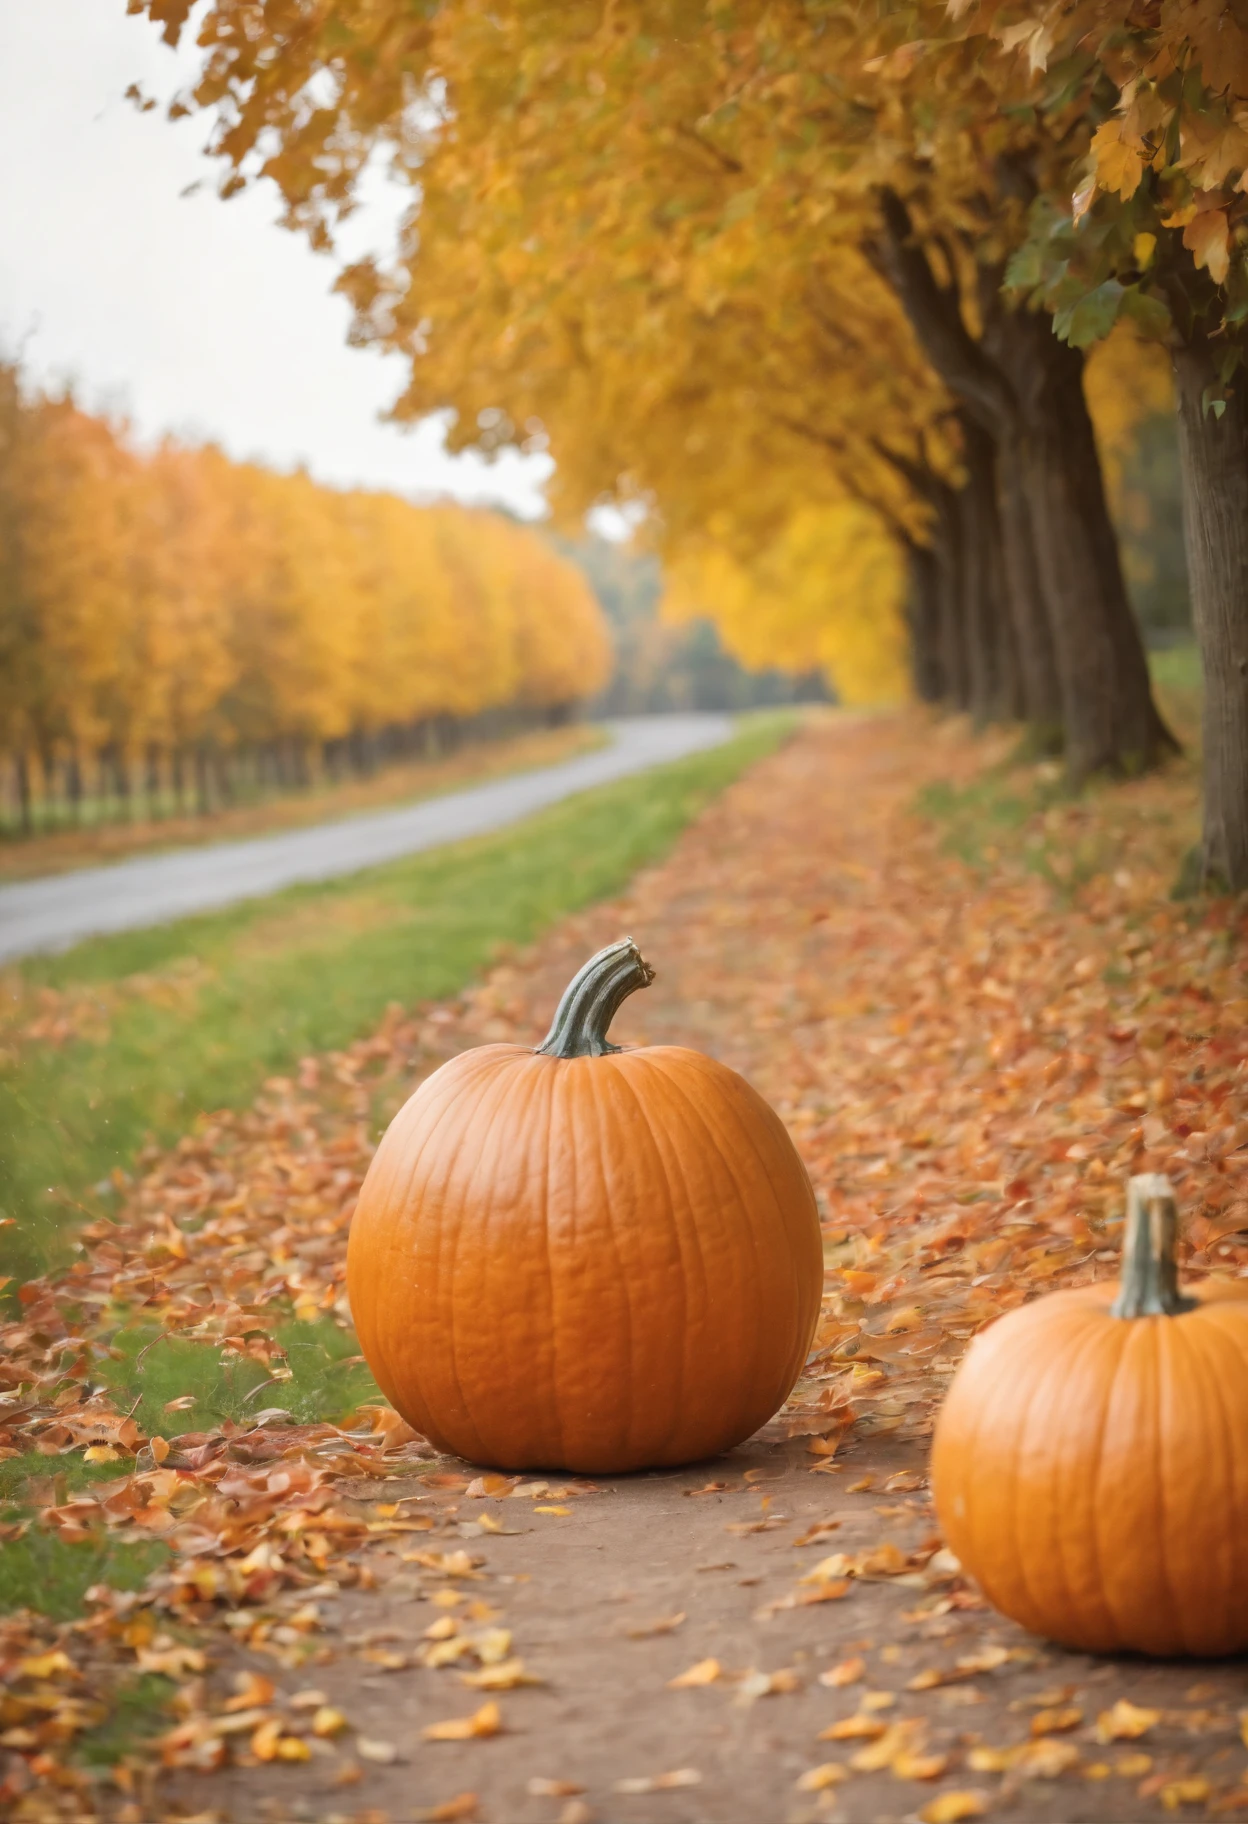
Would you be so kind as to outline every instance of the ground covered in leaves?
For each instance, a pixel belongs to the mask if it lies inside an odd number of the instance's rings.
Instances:
[[[1248,1006],[1242,906],[1173,903],[1167,895],[1192,828],[1188,769],[1067,802],[1046,768],[1005,769],[1003,751],[921,722],[815,723],[725,793],[626,897],[571,919],[452,1003],[393,1009],[373,1035],[268,1084],[251,1112],[206,1119],[173,1150],[149,1154],[67,1273],[23,1286],[0,1370],[0,1498],[8,1502],[0,1577],[33,1580],[62,1618],[19,1609],[0,1623],[0,1809],[19,1819],[472,1820],[496,1824],[791,1820],[1121,1819],[1248,1810],[1240,1668],[1094,1660],[1033,1640],[986,1609],[939,1540],[925,1493],[925,1448],[941,1392],[974,1330],[1035,1293],[1114,1272],[1126,1173],[1165,1169],[1181,1195],[1190,1271],[1248,1272]],[[422,1075],[467,1044],[541,1036],[560,988],[589,951],[627,930],[659,975],[620,1015],[617,1037],[701,1046],[747,1074],[787,1120],[814,1178],[827,1237],[827,1298],[814,1356],[785,1413],[741,1451],[685,1472],[614,1480],[497,1477],[437,1456],[368,1391],[342,1290],[346,1226],[379,1127]]]

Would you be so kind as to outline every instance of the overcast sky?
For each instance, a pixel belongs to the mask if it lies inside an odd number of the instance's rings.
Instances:
[[[126,412],[144,437],[169,432],[218,442],[236,458],[256,457],[285,468],[301,462],[324,481],[504,503],[528,515],[538,511],[546,459],[509,456],[494,465],[445,454],[437,421],[404,431],[378,420],[400,388],[401,363],[346,346],[347,305],[331,294],[334,266],[276,224],[276,195],[268,185],[222,203],[215,193],[215,167],[200,154],[209,127],[205,118],[169,123],[160,112],[141,114],[122,97],[130,82],[167,97],[187,62],[174,57],[147,21],[126,17],[124,0],[0,0],[0,346],[22,353],[29,372],[40,378],[75,380],[84,402]]]

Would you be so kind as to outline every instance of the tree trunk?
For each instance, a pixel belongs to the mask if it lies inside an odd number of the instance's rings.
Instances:
[[[1083,353],[1056,340],[1047,319],[1012,312],[1015,341],[1028,368],[1023,395],[1023,456],[1041,583],[1052,629],[1063,708],[1067,767],[1077,781],[1099,771],[1139,773],[1178,749],[1153,702],[1145,652],[1125,588],[1117,540],[1108,509],[1094,433],[1083,390]]]
[[[958,495],[964,554],[970,707],[977,724],[1013,719],[1019,712],[1019,685],[1016,649],[1005,601],[1005,585],[1001,527],[997,504],[995,439],[969,417],[961,415],[962,443],[967,480]]]
[[[208,754],[205,745],[201,743],[195,748],[196,804],[197,813],[201,816],[207,816],[211,810],[211,804]]]
[[[955,491],[945,483],[934,480],[929,493],[936,515],[933,533],[933,547],[938,568],[939,586],[939,646],[948,702],[957,712],[967,712],[971,703],[971,684],[968,645],[966,575],[963,547],[963,525]]]
[[[1020,717],[1030,725],[1033,742],[1041,752],[1061,752],[1063,712],[1051,626],[1039,579],[1032,524],[1025,493],[1025,477],[1018,437],[1009,435],[997,443],[997,493],[1006,594],[1017,659]]]
[[[1126,595],[1113,527],[1108,514],[1096,444],[1082,389],[1082,354],[1056,341],[1049,318],[1003,306],[990,314],[984,342],[975,341],[965,326],[956,289],[939,284],[900,198],[887,191],[881,195],[882,237],[876,260],[894,289],[928,358],[971,416],[1008,451],[1007,474],[1012,567],[1025,563],[1018,502],[1027,512],[1038,583],[1055,655],[1068,769],[1077,781],[1098,770],[1138,771],[1159,761],[1176,746],[1152,702],[1146,659]],[[1022,629],[1026,610],[1015,604],[1011,616]]]
[[[940,578],[938,561],[931,547],[908,542],[905,548],[910,580],[908,613],[915,692],[921,702],[939,704],[947,694],[940,646]]]
[[[1178,349],[1175,356],[1185,538],[1195,627],[1204,668],[1203,731],[1204,791],[1202,877],[1207,884],[1236,891],[1248,890],[1248,376],[1241,368],[1218,416],[1204,404],[1208,390],[1217,386],[1214,350],[1199,334]]]
[[[20,750],[15,756],[15,769],[20,827],[23,835],[30,836],[33,832],[32,797],[29,762],[25,750]]]

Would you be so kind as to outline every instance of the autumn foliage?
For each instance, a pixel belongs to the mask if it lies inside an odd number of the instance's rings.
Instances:
[[[27,805],[36,780],[61,787],[72,803],[91,788],[100,770],[121,796],[163,785],[204,794],[225,787],[243,761],[298,782],[313,764],[369,760],[381,745],[419,746],[443,723],[511,706],[540,712],[567,705],[599,688],[610,670],[610,647],[601,613],[581,575],[533,531],[497,515],[446,505],[420,508],[390,494],[332,491],[301,473],[285,475],[171,442],[143,454],[116,428],[67,399],[25,395],[13,368],[0,369],[0,739]]]

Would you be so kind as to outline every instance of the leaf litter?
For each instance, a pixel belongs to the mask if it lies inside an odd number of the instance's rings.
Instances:
[[[5,1509],[0,1540],[159,1545],[164,1561],[137,1592],[97,1584],[83,1618],[57,1622],[26,1608],[0,1621],[0,1805],[20,1819],[158,1816],[160,1770],[289,1765],[353,1744],[334,1777],[347,1784],[396,1745],[354,1731],[350,1705],[284,1699],[275,1682],[335,1657],[325,1599],[372,1587],[375,1552],[389,1549],[442,1616],[413,1655],[377,1639],[356,1649],[373,1671],[441,1670],[487,1693],[537,1682],[503,1629],[465,1612],[490,1571],[478,1544],[528,1525],[560,1524],[596,1485],[475,1473],[443,1460],[375,1395],[337,1414],[300,1412],[292,1331],[343,1337],[336,1361],[352,1364],[344,1275],[345,1233],[378,1130],[418,1080],[466,1045],[540,1032],[554,995],[583,954],[627,926],[641,934],[661,973],[657,991],[624,1009],[621,1038],[698,1043],[748,1075],[784,1117],[810,1169],[824,1221],[828,1285],[814,1352],[775,1432],[801,1441],[813,1475],[830,1481],[875,1438],[923,1446],[946,1381],[975,1330],[1032,1295],[1114,1272],[1126,1174],[1165,1169],[1180,1191],[1188,1271],[1248,1270],[1248,1006],[1242,905],[1179,906],[1166,898],[1190,786],[1165,775],[1036,812],[1011,850],[967,859],[913,802],[927,780],[973,788],[998,756],[960,731],[911,721],[814,726],[726,794],[620,902],[570,919],[530,954],[503,957],[481,983],[445,1005],[390,1010],[374,1034],[269,1082],[250,1111],[206,1115],[171,1149],[150,1149],[117,1183],[116,1219],[88,1223],[71,1263],[19,1287],[0,1356],[0,1459],[37,1459],[24,1505]],[[805,1774],[807,1793],[880,1772],[918,1781],[981,1771],[1013,1780],[1136,1780],[1150,1807],[1238,1809],[1237,1767],[1209,1779],[1177,1764],[1173,1732],[1239,1741],[1232,1713],[1155,1708],[1123,1697],[1048,1704],[1005,1745],[932,1736],[932,1722],[860,1706],[819,1732],[852,1751]],[[991,1620],[936,1535],[829,1552],[756,1616],[761,1623],[874,1582],[917,1593],[903,1623],[926,1628]],[[102,1781],[79,1756],[128,1676],[166,1680],[175,1718],[151,1746],[126,1749]],[[145,1400],[145,1367],[160,1350],[191,1345],[235,1378],[232,1414],[214,1419],[197,1394]],[[973,1681],[1026,1663],[989,1643],[906,1681],[924,1701],[983,1700]],[[784,1695],[786,1672],[729,1674],[709,1655],[669,1683]],[[484,1740],[503,1731],[501,1706],[493,1699],[428,1727],[430,1741]],[[984,1815],[993,1792],[956,1784],[922,1805],[924,1824]],[[213,1675],[241,1646],[275,1667],[225,1696]],[[922,1476],[903,1470],[880,1485],[907,1519],[927,1519]],[[377,1496],[397,1478],[473,1504],[453,1512]],[[790,1522],[767,1507],[726,1526],[761,1549]],[[1088,1750],[1155,1732],[1163,1750],[1087,1761]],[[691,1768],[617,1782],[621,1794],[693,1783]],[[820,1674],[814,1689],[860,1683],[866,1665],[852,1656]],[[719,1500],[756,1487],[757,1478],[684,1490]],[[834,1513],[802,1534],[806,1547],[828,1543],[842,1522]],[[466,1790],[438,1814],[475,1816],[480,1799]],[[87,1484],[60,1471],[76,1461],[99,1473]],[[635,1631],[639,1637],[680,1625],[675,1615]],[[873,1490],[872,1472],[844,1492]]]

